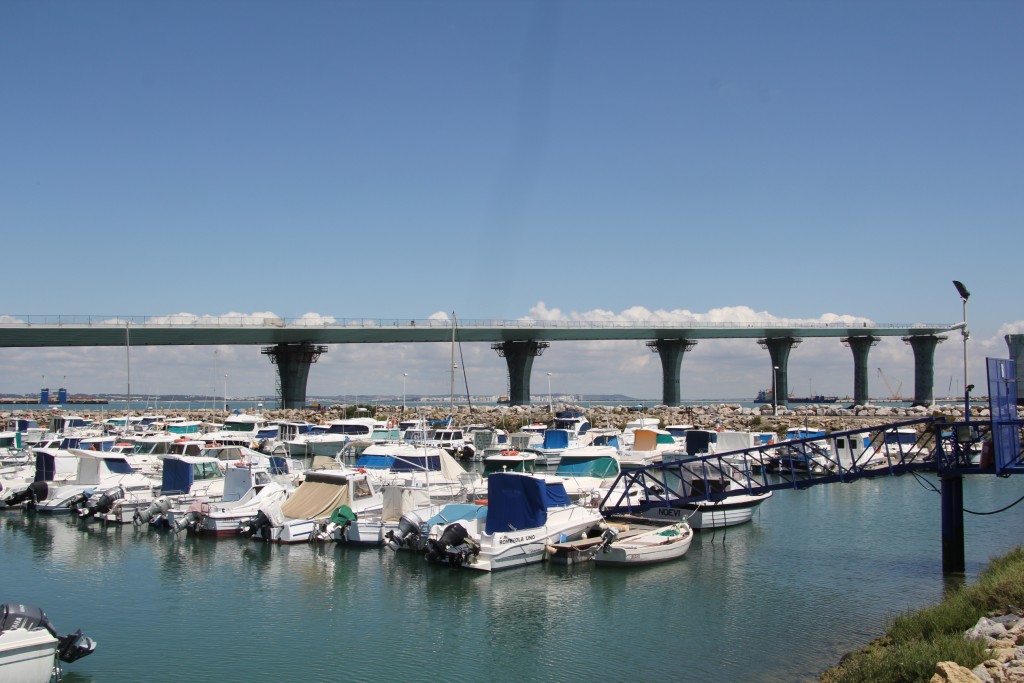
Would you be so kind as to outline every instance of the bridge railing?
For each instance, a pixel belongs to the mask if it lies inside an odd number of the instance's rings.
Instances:
[[[940,418],[930,417],[792,440],[721,453],[688,456],[681,452],[664,454],[662,463],[639,468],[622,470],[599,505],[607,514],[640,514],[653,508],[670,508],[702,501],[712,503],[740,495],[757,495],[786,488],[801,489],[820,484],[852,481],[862,478],[897,475],[913,471],[940,471],[943,466],[954,466],[943,459],[958,434]],[[965,443],[955,447],[961,456],[954,461],[958,472],[979,473],[983,471],[967,456],[971,451]]]
[[[386,328],[403,327],[452,328],[452,320],[448,318],[397,319],[391,318],[346,318],[311,314],[296,318],[282,318],[269,313],[264,313],[216,316],[183,314],[164,316],[105,315],[0,315],[0,327],[46,326],[63,327],[171,327],[176,326],[236,328],[240,327],[347,328]],[[750,328],[783,329],[800,328],[817,329],[847,329],[863,326],[870,329],[942,329],[951,327],[949,323],[910,323],[822,322],[799,320],[782,320],[735,322],[709,322],[662,319],[634,320],[540,320],[523,318],[514,320],[492,319],[458,320],[458,328],[563,329],[599,329],[676,328],[681,330],[692,329],[737,329]]]

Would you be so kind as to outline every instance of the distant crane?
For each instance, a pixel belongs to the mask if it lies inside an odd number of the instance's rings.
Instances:
[[[901,381],[895,391],[893,389],[889,381],[881,368],[877,368],[878,373],[887,387],[889,392],[889,400],[896,401],[902,400],[900,396],[900,391],[902,388],[902,383]]]

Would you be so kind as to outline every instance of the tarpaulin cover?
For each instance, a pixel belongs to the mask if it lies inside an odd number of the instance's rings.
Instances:
[[[161,493],[165,495],[186,493],[190,491],[193,481],[193,472],[192,463],[176,458],[167,457],[163,459]]]
[[[549,498],[544,480],[536,477],[507,473],[493,473],[488,478],[488,510],[485,529],[488,534],[540,527],[546,523],[548,502]]]
[[[336,509],[351,502],[347,480],[339,478],[337,483],[311,480],[309,474],[306,479],[287,500],[281,507],[282,513],[287,517],[293,519],[322,519],[327,517]]]
[[[569,432],[565,430],[550,429],[545,432],[543,446],[544,449],[563,449],[568,447],[569,439]]]

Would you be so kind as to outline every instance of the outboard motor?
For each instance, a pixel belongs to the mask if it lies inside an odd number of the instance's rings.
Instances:
[[[254,518],[249,520],[248,524],[241,527],[240,533],[247,538],[252,538],[259,534],[264,542],[268,542],[271,537],[271,532],[272,524],[268,515],[261,509]]]
[[[12,630],[21,628],[29,630],[41,628],[46,630],[58,640],[57,654],[60,660],[67,663],[73,662],[95,651],[96,644],[92,639],[84,636],[79,629],[74,633],[63,636],[59,636],[41,608],[13,603],[0,604],[0,631]]]
[[[7,498],[6,505],[13,507],[25,503],[34,506],[38,501],[46,498],[48,494],[48,484],[44,481],[31,482],[25,489],[10,494]]]
[[[195,529],[200,519],[200,513],[194,510],[193,509],[175,520],[172,529],[173,533],[178,533],[183,530],[188,528]]]
[[[601,535],[603,542],[600,547],[603,550],[607,552],[607,548],[615,541],[619,534],[619,532],[613,527],[610,526],[605,528]]]
[[[447,564],[453,568],[458,568],[472,557],[479,555],[480,547],[470,537],[467,529],[459,523],[454,523],[446,527],[439,539],[428,539],[425,556],[428,561],[441,564]]]
[[[156,523],[154,518],[158,518],[166,514],[170,506],[170,500],[165,496],[160,496],[152,502],[150,506],[145,510],[140,511],[136,510],[133,520],[133,525],[138,527],[151,522]]]
[[[392,550],[397,550],[402,547],[413,548],[421,536],[421,531],[423,527],[424,521],[414,510],[402,515],[399,521],[399,528],[388,532],[386,536],[387,540],[387,546]]]
[[[80,508],[78,513],[80,518],[85,518],[100,514],[104,514],[110,511],[115,503],[125,497],[125,492],[123,487],[119,486],[107,490],[93,501],[88,503],[84,508]]]

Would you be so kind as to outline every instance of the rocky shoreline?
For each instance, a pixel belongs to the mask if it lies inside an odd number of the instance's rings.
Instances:
[[[709,405],[675,407],[655,406],[640,412],[624,406],[594,406],[583,409],[594,427],[624,428],[628,421],[642,415],[659,418],[662,427],[669,425],[691,425],[695,428],[784,432],[789,427],[806,425],[831,432],[858,429],[875,425],[940,416],[951,422],[962,421],[964,417],[963,407],[948,404],[925,407],[897,407],[878,405],[847,407],[830,404],[810,404],[787,408],[779,407],[776,415],[769,404],[754,408],[728,403]],[[428,419],[445,419],[451,414],[455,425],[483,424],[512,431],[532,422],[550,422],[554,416],[546,405],[518,406],[456,406],[454,410],[447,406],[434,406],[403,409],[399,406],[365,406],[378,419],[409,419],[417,417]],[[261,412],[269,420],[304,420],[316,423],[353,416],[357,407],[337,405],[318,409],[273,409]],[[209,408],[186,411],[172,410],[156,412],[172,417],[184,416],[214,422],[222,421],[226,412]],[[38,409],[0,412],[0,419],[29,415],[43,424],[50,409]],[[111,411],[80,411],[84,417],[99,420],[111,418]],[[990,416],[987,408],[971,406],[971,419],[987,420]],[[555,411],[578,407],[563,404],[554,406]],[[1024,410],[1018,408],[1018,415],[1024,418]]]

